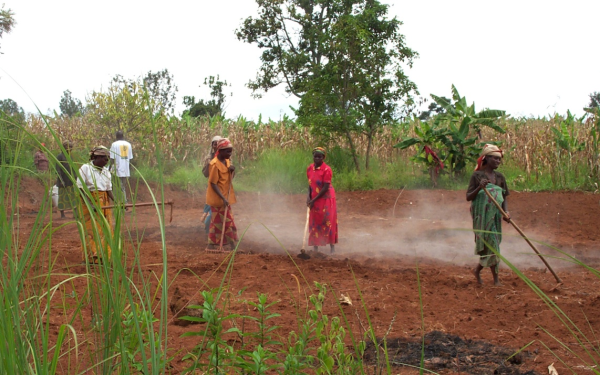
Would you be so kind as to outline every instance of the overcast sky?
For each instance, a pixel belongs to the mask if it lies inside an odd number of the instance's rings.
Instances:
[[[43,113],[57,109],[63,91],[68,89],[82,102],[90,92],[107,86],[115,74],[131,78],[167,68],[173,75],[178,88],[178,114],[183,110],[182,99],[185,94],[208,99],[208,89],[199,87],[206,76],[218,74],[230,83],[233,96],[228,98],[226,112],[228,117],[242,116],[256,120],[260,114],[277,120],[285,113],[290,114],[296,100],[285,95],[283,88],[274,90],[260,99],[253,99],[245,85],[254,76],[260,64],[258,47],[239,42],[233,33],[243,19],[257,12],[254,0],[201,0],[197,1],[111,0],[98,1],[74,0],[6,0],[5,7],[13,9],[17,23],[12,33],[3,35],[0,45],[0,99],[11,98],[28,112],[35,111],[36,104]],[[408,74],[417,85],[422,96],[436,95],[449,96],[451,84],[455,84],[461,94],[480,109],[485,107],[507,110],[512,116],[539,116],[570,111],[581,114],[591,92],[600,90],[600,50],[597,45],[600,4],[598,0],[547,1],[527,0],[490,1],[442,0],[383,0],[390,5],[390,14],[405,22],[400,31],[406,36],[407,45],[421,54]]]

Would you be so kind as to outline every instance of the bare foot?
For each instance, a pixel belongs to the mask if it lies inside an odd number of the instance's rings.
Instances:
[[[472,270],[473,275],[475,276],[478,284],[483,285],[482,278],[481,280],[480,274],[480,270],[477,268],[476,268]]]

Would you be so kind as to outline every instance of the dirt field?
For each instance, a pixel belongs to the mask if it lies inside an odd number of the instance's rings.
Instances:
[[[231,291],[235,293],[245,287],[245,298],[255,298],[257,292],[268,293],[270,300],[281,301],[272,309],[282,315],[275,320],[285,333],[298,328],[291,292],[299,289],[295,277],[326,283],[353,300],[355,305],[343,307],[354,332],[361,334],[366,318],[351,271],[355,274],[378,337],[382,337],[389,329],[388,340],[397,341],[398,362],[411,360],[403,351],[416,341],[420,344],[422,335],[416,269],[418,262],[423,296],[424,323],[428,346],[426,367],[441,373],[515,373],[547,373],[547,366],[553,361],[560,374],[569,372],[539,341],[534,342],[520,358],[505,369],[488,357],[493,353],[509,353],[535,340],[541,341],[572,365],[583,365],[546,334],[543,328],[572,345],[576,341],[534,292],[503,264],[500,273],[502,287],[494,287],[488,269],[482,272],[484,286],[477,285],[471,271],[479,259],[474,255],[469,208],[463,191],[426,190],[412,191],[381,190],[365,192],[338,193],[340,239],[335,255],[320,259],[300,260],[296,256],[301,246],[306,211],[304,195],[266,195],[239,193],[234,212],[240,235],[248,227],[239,249],[255,253],[236,255]],[[567,251],[595,267],[599,266],[600,195],[580,193],[511,193],[507,205],[514,221],[532,238]],[[204,283],[216,288],[221,280],[223,255],[205,254],[206,238],[200,221],[205,196],[167,188],[166,198],[175,201],[173,222],[166,227],[171,305],[198,299]],[[565,283],[558,288],[552,276],[510,225],[504,223],[503,254],[551,297],[585,333],[590,335],[590,326],[597,331],[600,314],[599,280],[584,269],[556,259],[549,260]],[[141,247],[144,266],[160,274],[161,246],[156,214],[153,209],[139,209],[127,226],[144,233]],[[81,263],[80,241],[74,226],[67,225],[54,236],[52,246],[60,255],[59,264]],[[21,226],[24,236],[32,225],[36,208],[44,190],[30,180],[21,194]],[[179,352],[172,364],[176,373],[187,366],[179,360],[198,341],[179,337],[188,330],[199,328],[179,326],[173,318],[168,328],[169,346]],[[461,347],[465,352],[454,355],[433,350],[435,345]],[[338,307],[332,297],[325,302],[328,316],[339,315]],[[268,227],[294,257],[289,257],[264,226]],[[52,324],[60,326],[66,318],[60,314],[52,318]],[[394,373],[414,373],[405,367],[396,367]],[[149,193],[140,191],[137,201],[146,201]],[[539,245],[541,252],[555,254],[547,246]],[[65,224],[54,213],[54,226]],[[480,369],[474,362],[491,362]],[[581,367],[576,373],[591,373]]]

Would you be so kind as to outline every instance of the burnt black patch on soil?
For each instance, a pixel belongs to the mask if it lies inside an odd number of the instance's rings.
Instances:
[[[457,336],[451,335],[438,331],[433,331],[425,334],[424,359],[424,369],[436,371],[447,369],[467,374],[488,375],[500,374],[519,375],[539,375],[535,372],[522,369],[522,364],[525,358],[531,355],[526,351],[513,356],[517,350],[493,345],[486,341],[464,340]],[[422,343],[421,339],[411,339],[399,338],[386,341],[390,363],[395,366],[420,366]],[[365,354],[365,361],[374,364],[378,361],[375,346],[369,342]],[[381,351],[380,358],[384,358]]]

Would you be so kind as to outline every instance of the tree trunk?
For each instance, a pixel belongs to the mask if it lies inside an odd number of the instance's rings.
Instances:
[[[345,132],[351,152],[356,169],[359,174],[361,173],[360,166],[357,154],[356,149],[353,143],[350,131],[346,130]]]
[[[370,167],[370,155],[372,147],[373,137],[373,132],[372,130],[367,133],[368,141],[366,152],[365,161],[365,169],[368,171]]]

